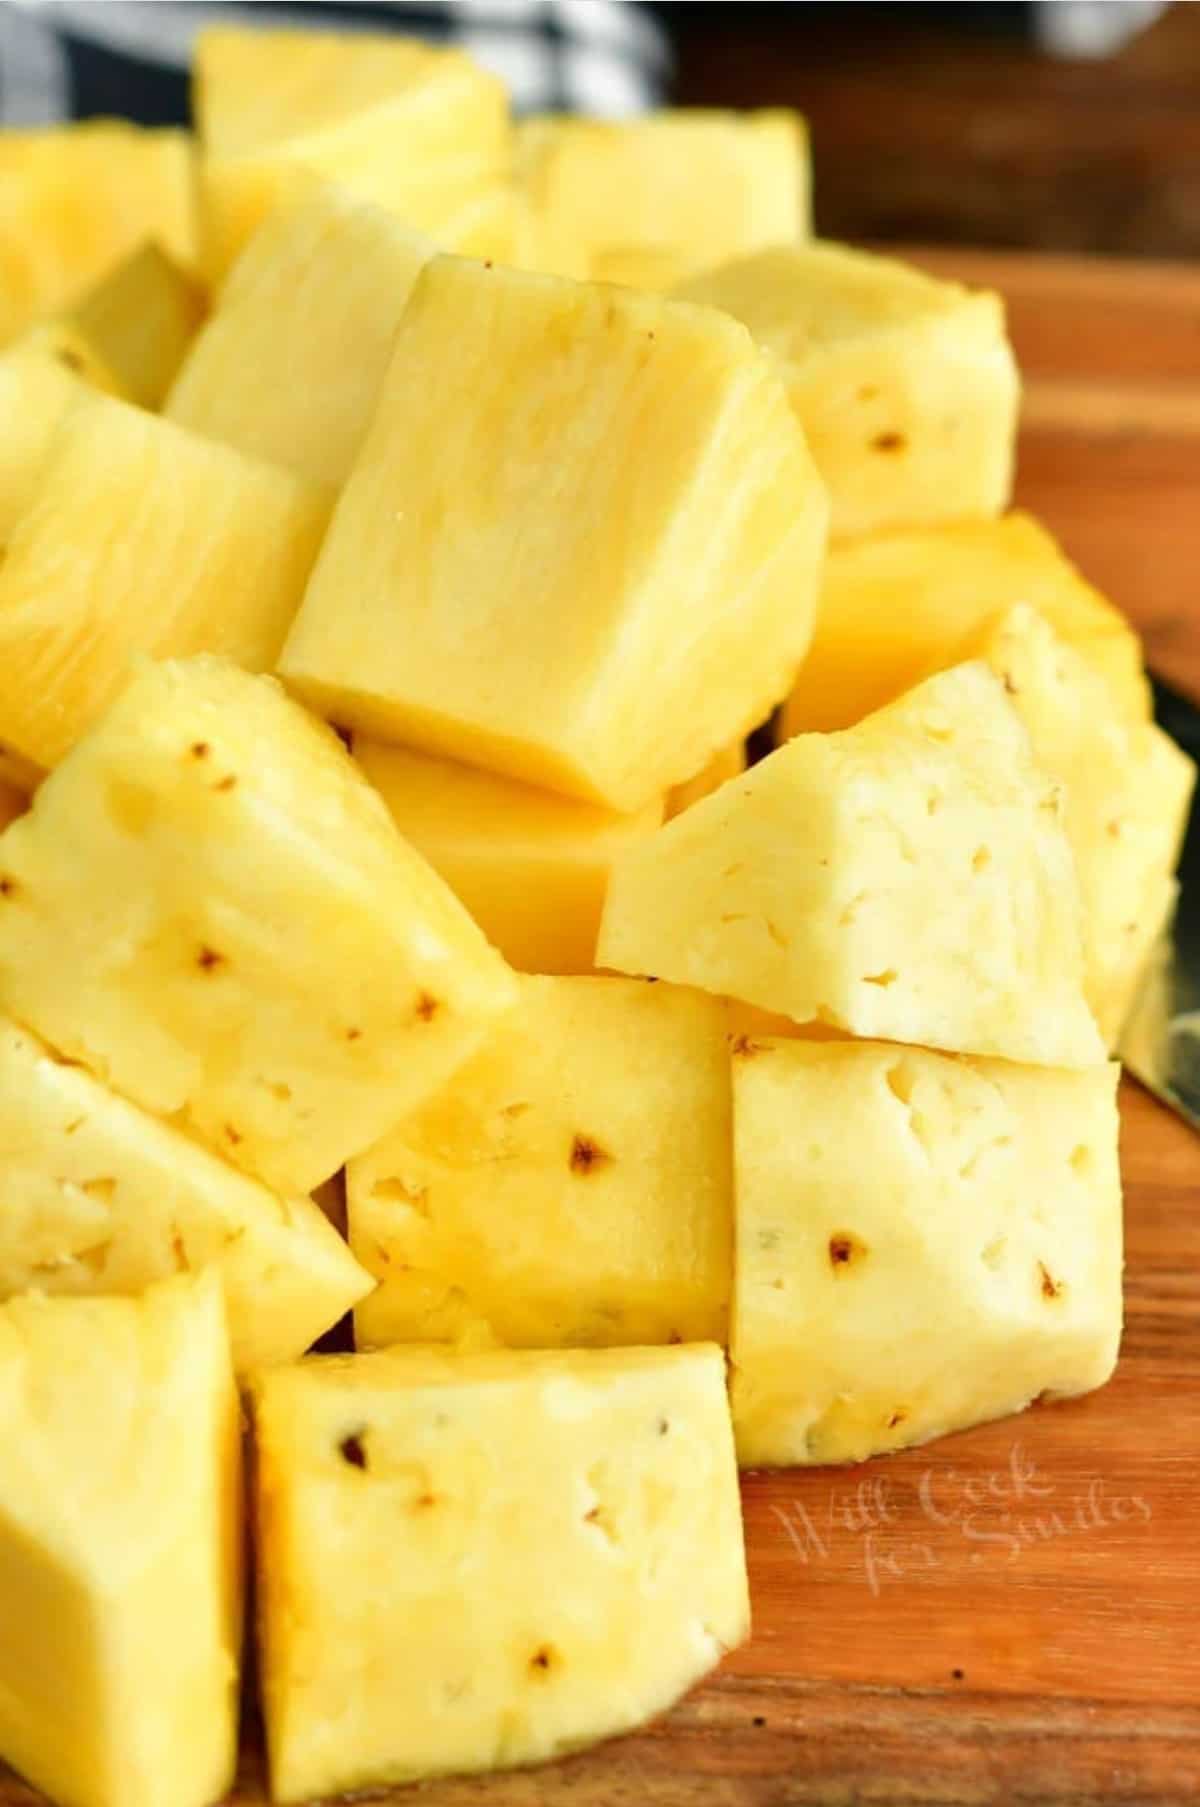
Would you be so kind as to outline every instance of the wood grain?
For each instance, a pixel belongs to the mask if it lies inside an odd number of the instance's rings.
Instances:
[[[870,238],[1153,257],[1194,256],[1200,249],[1200,6],[1174,5],[1119,52],[1098,58],[1049,56],[1033,46],[1029,8],[1010,5],[807,4],[802,6],[737,4],[662,7],[678,47],[676,99],[689,105],[798,106],[811,123],[817,220],[823,235],[853,241]]]
[[[933,270],[997,288],[1007,297],[1010,330],[1026,382],[1016,500],[1042,514],[1087,574],[1134,619],[1145,638],[1149,661],[1165,679],[1200,700],[1200,268],[1184,265],[1127,263],[919,249],[910,254]]]
[[[946,1807],[1170,1807],[1200,1795],[1200,1140],[1130,1083],[1123,1088],[1123,1161],[1127,1199],[1127,1325],[1119,1373],[1104,1391],[854,1469],[747,1475],[744,1496],[755,1613],[755,1637],[670,1716],[642,1733],[542,1771],[447,1782],[386,1798],[447,1807],[796,1807],[808,1803],[886,1803]],[[1083,566],[1140,622],[1158,668],[1200,697],[1200,486],[1200,275],[1186,269],[1083,265],[1069,261],[918,253],[927,262],[1004,288],[1029,386],[1019,495],[1059,530]],[[234,1807],[262,1802],[261,1761],[251,1740]],[[31,1807],[38,1797],[16,1781],[0,1782],[0,1807]]]

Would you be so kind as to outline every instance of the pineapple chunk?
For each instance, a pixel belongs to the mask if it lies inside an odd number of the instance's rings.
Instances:
[[[517,1007],[466,1065],[347,1171],[348,1226],[354,1252],[381,1283],[355,1314],[358,1344],[454,1341],[536,1347],[726,1340],[731,1243],[729,1070],[724,1005],[699,993],[619,979],[523,977]]]
[[[1112,714],[1105,680],[1031,608],[1019,603],[986,628],[976,649],[1001,679],[1028,731],[1035,758],[1045,774],[1063,784],[1066,801],[1064,825],[1075,855],[1084,910],[1085,991],[1107,1045],[1112,1046],[1121,1030],[1145,956],[1156,938],[1187,822],[1196,776],[1195,763],[1153,722],[1125,721]]]
[[[856,1034],[1049,1065],[1084,1066],[1104,1058],[1101,1040],[1084,1001],[1079,892],[1071,850],[1061,825],[1062,797],[1034,765],[1026,733],[998,680],[979,662],[940,674],[857,726],[836,735],[802,735],[615,860],[597,950],[597,965],[673,980]]]
[[[288,467],[311,479],[340,487],[351,468],[370,418],[389,359],[398,322],[415,279],[436,246],[405,228],[386,211],[359,203],[335,188],[324,188],[305,205],[274,214],[248,245],[223,291],[216,312],[197,339],[167,399],[165,414],[184,427],[228,442],[244,452]]]
[[[783,712],[783,738],[808,730],[830,731],[850,726],[921,681],[960,659],[987,622],[1007,606],[1023,601],[1036,608],[1103,677],[1110,691],[1108,707],[1129,721],[1145,720],[1151,706],[1138,637],[1120,612],[1081,576],[1046,530],[1029,515],[1015,511],[998,520],[970,522],[890,535],[831,548],[826,562],[813,643]]]
[[[221,280],[253,233],[275,208],[312,192],[318,181],[342,184],[359,199],[385,206],[415,228],[434,231],[453,221],[466,202],[507,174],[511,155],[507,97],[501,83],[462,54],[397,38],[217,28],[201,34],[197,51],[197,115],[208,155],[203,173],[207,268],[213,280]]]
[[[537,1762],[634,1727],[669,1706],[749,1632],[749,1607],[735,1463],[720,1349],[689,1345],[678,1349],[459,1353],[401,1349],[348,1357],[321,1357],[262,1377],[255,1402],[260,1567],[259,1649],[273,1798],[285,1803],[424,1776]]]
[[[115,391],[144,408],[159,409],[205,313],[205,296],[196,279],[157,245],[149,241],[115,267],[67,310],[64,322],[79,333],[115,378]]]
[[[399,830],[436,869],[510,964],[522,971],[559,974],[586,973],[594,968],[596,941],[612,860],[622,847],[653,832],[663,821],[661,801],[633,814],[620,815],[444,760],[355,737],[354,755],[384,800]]]
[[[183,1134],[110,1093],[81,1067],[63,1063],[19,1026],[0,1018],[0,1168],[4,1175],[4,1211],[0,1218],[0,1298],[36,1288],[55,1293],[135,1293],[177,1271],[215,1267],[224,1284],[235,1363],[239,1371],[299,1356],[369,1290],[371,1282],[316,1205],[307,1197],[278,1198]]]
[[[195,46],[193,104],[202,144],[208,156],[242,156],[342,124],[374,110],[425,99],[421,86],[433,76],[454,74],[463,86],[446,92],[474,97],[481,108],[483,95],[493,96],[499,84],[460,53],[437,49],[418,39],[395,35],[271,29],[216,25],[201,30]],[[482,125],[469,112],[465,119],[448,118],[440,123],[445,147],[467,157],[475,154],[469,128]],[[490,151],[504,139],[496,126],[483,141]]]
[[[1104,1384],[1115,1364],[1121,1329],[1122,1236],[1115,1065],[1072,1074],[866,1043],[827,1045],[765,1040],[748,1044],[734,1061],[737,1251],[732,1343],[734,1415],[740,1461],[747,1466],[856,1461],[1022,1409],[1039,1394],[1074,1395]]]
[[[47,1794],[70,1807],[206,1807],[232,1785],[237,1753],[238,1669],[241,1651],[241,1517],[240,1430],[219,1283],[210,1276],[168,1281],[137,1300],[20,1298],[0,1307],[0,1607],[7,1634],[0,1642],[0,1754]]]
[[[487,1020],[512,1002],[516,983],[452,894],[394,830],[383,805],[333,735],[286,698],[275,683],[209,658],[142,666],[115,704],[39,790],[32,809],[0,838],[0,1006],[146,1110],[172,1117],[280,1193],[308,1192],[378,1136],[472,1050]]]
[[[189,265],[196,255],[191,139],[177,130],[148,131],[124,122],[103,119],[50,130],[14,131],[0,135],[0,344],[42,316],[57,311],[147,238],[155,239],[174,257]]]
[[[51,438],[29,506],[12,527],[0,573],[0,738],[33,766],[48,769],[62,758],[120,690],[134,654],[220,653],[258,671],[273,665],[311,566],[329,513],[325,493],[285,472],[210,443],[148,413],[104,397],[90,396],[73,407]]]
[[[1005,332],[1003,303],[998,295],[935,279],[892,259],[821,243],[771,249],[682,283],[674,292],[684,299],[718,306],[746,323],[761,344],[780,360],[792,403],[831,495],[831,533],[837,538],[1000,511],[1011,491],[1019,390],[1018,372]]]
[[[626,256],[640,250],[670,253],[693,268],[707,267],[775,243],[795,241],[810,230],[808,132],[800,115],[783,109],[744,113],[708,109],[678,109],[620,121],[560,116],[534,117],[516,129],[516,179],[548,232],[579,245],[587,269],[595,256],[621,246]]]
[[[742,775],[747,767],[745,739],[740,738],[729,746],[720,750],[693,778],[681,785],[677,785],[668,793],[665,804],[665,818],[671,819],[719,788],[730,779]]]
[[[417,279],[371,430],[340,502],[279,668],[301,696],[345,724],[628,812],[645,806],[762,718],[787,687],[808,643],[826,520],[825,498],[779,382],[743,328],[715,313],[631,292],[437,256]]]

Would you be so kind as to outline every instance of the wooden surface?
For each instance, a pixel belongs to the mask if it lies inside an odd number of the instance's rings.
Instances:
[[[676,98],[689,104],[799,107],[810,121],[814,148],[817,221],[822,234],[836,238],[1003,246],[1151,257],[1193,257],[1200,253],[1200,5],[1176,4],[1114,55],[1088,59],[1046,55],[1031,42],[1029,7],[998,4],[853,4],[755,5],[665,6],[677,47]]]
[[[1173,1807],[1200,1794],[1200,1140],[1132,1084],[1125,1085],[1123,1158],[1127,1195],[1127,1327],[1118,1375],[1104,1391],[849,1471],[799,1471],[746,1477],[744,1495],[755,1617],[754,1639],[664,1721],[640,1734],[539,1772],[444,1783],[393,1797],[436,1807],[790,1807],[803,1803],[968,1807]],[[945,253],[925,261],[1004,287],[1030,388],[1019,491],[1145,629],[1154,663],[1200,698],[1200,278],[1185,270],[1008,261]],[[262,1800],[258,1760],[251,1750],[237,1807]],[[30,1807],[33,1792],[0,1780],[0,1807]]]

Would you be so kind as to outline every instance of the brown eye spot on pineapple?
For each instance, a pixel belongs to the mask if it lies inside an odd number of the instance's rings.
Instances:
[[[198,761],[206,760],[210,756],[211,750],[209,743],[202,741],[195,741],[188,749],[190,757]]]
[[[0,874],[0,899],[11,899],[18,895],[19,888],[16,880],[7,874]]]
[[[586,1135],[576,1134],[573,1141],[569,1161],[570,1170],[575,1173],[585,1175],[609,1163],[612,1158],[598,1143]]]
[[[1060,1297],[1064,1289],[1061,1281],[1055,1279],[1043,1263],[1039,1260],[1038,1267],[1040,1278],[1040,1288],[1043,1298],[1050,1300]]]
[[[368,1461],[364,1442],[365,1430],[348,1434],[342,1439],[338,1446],[338,1452],[344,1462],[362,1471],[367,1471]]]
[[[558,1665],[560,1658],[552,1645],[543,1645],[537,1649],[529,1659],[529,1668],[532,1675],[537,1678],[545,1678]]]
[[[751,1036],[744,1033],[739,1033],[732,1037],[730,1043],[730,1050],[732,1055],[737,1058],[752,1058],[758,1054],[765,1051],[763,1043],[755,1041]]]
[[[227,964],[225,956],[207,945],[202,945],[196,956],[196,964],[199,970],[211,974],[217,972]]]
[[[899,453],[906,449],[907,441],[904,435],[894,430],[880,433],[871,440],[871,450],[882,453]]]
[[[867,1246],[852,1232],[837,1232],[830,1237],[828,1245],[828,1254],[831,1267],[837,1272],[843,1271],[866,1256],[868,1252]]]
[[[419,994],[415,1009],[415,1015],[421,1022],[429,1022],[433,1020],[440,1007],[440,1001],[428,992],[423,991]]]

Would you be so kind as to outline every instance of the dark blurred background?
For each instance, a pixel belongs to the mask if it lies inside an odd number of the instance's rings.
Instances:
[[[1113,255],[1186,258],[1200,254],[1200,5],[1177,0],[1121,48],[1102,56],[1051,54],[1035,7],[1015,5],[674,4],[658,9],[673,37],[677,61],[675,100],[685,104],[796,105],[808,115],[813,131],[817,229],[836,238],[1088,251]]]

